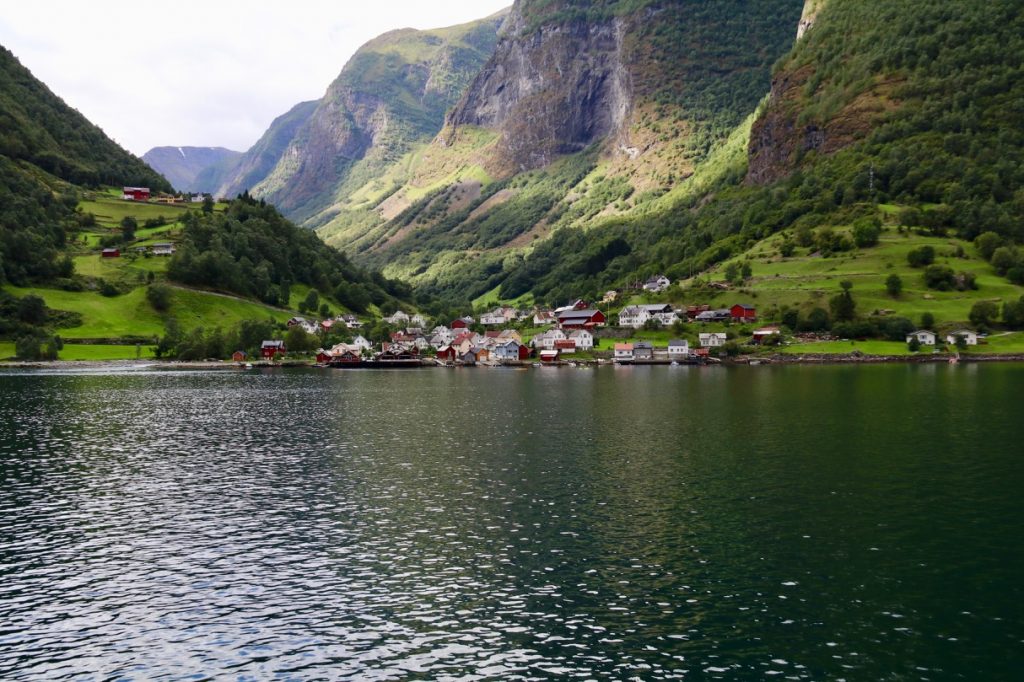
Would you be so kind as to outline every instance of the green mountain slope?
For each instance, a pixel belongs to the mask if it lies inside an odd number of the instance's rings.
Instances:
[[[251,188],[254,195],[274,202],[287,216],[313,227],[330,219],[337,198],[360,186],[415,147],[428,141],[441,129],[444,116],[491,53],[504,15],[500,14],[476,22],[448,28],[425,31],[403,29],[386,33],[361,47],[343,69],[309,117],[297,130],[273,169]],[[226,190],[237,189],[242,183],[234,180]]]
[[[792,46],[803,0],[771,0],[767,2],[597,2],[519,0],[512,9],[495,51],[448,117],[446,127],[430,146],[413,152],[342,200],[339,213],[319,230],[326,240],[393,275],[409,278],[426,292],[472,298],[509,278],[528,254],[563,229],[587,229],[615,217],[631,219],[663,204],[665,195],[702,185],[722,172],[721,158],[727,149],[735,149],[735,130],[747,120],[769,89],[771,64]]]
[[[38,80],[5,48],[0,47],[0,155],[14,161],[25,161],[58,178],[79,185],[143,185],[158,190],[170,191],[170,184],[139,159],[124,150],[106,136],[103,131],[67,105]]]
[[[1020,105],[1024,98],[1024,72],[1020,59],[1024,45],[1024,8],[1009,0],[989,3],[820,0],[808,4],[800,40],[773,73],[770,97],[752,125],[747,152],[723,157],[723,172],[702,191],[679,196],[643,216],[607,220],[587,232],[563,231],[536,247],[525,260],[491,279],[503,283],[501,294],[511,298],[528,291],[542,299],[593,294],[661,271],[678,280],[710,271],[728,259],[740,257],[770,235],[783,233],[767,243],[803,243],[827,254],[836,249],[836,235],[878,217],[882,205],[905,231],[970,240],[988,231],[1003,249],[984,273],[1024,282],[1024,260],[1014,245],[1024,239],[1024,141]],[[1014,291],[979,278],[981,296],[1004,302]],[[950,319],[966,321],[975,298],[961,296]],[[808,260],[808,267],[822,275],[835,267],[830,258]],[[607,244],[618,243],[618,252],[605,258]],[[761,291],[755,281],[749,291]]]
[[[219,178],[219,183],[215,193],[222,197],[233,197],[251,189],[263,181],[280,161],[282,156],[295,136],[298,129],[306,123],[318,106],[318,101],[301,102],[273,121],[268,129],[254,145],[239,158],[233,167]]]

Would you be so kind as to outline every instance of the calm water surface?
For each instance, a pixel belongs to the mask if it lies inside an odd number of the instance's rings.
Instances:
[[[767,679],[864,680],[1019,679],[1024,661],[1023,366],[636,368],[366,372],[329,371],[0,373],[0,679],[203,679]]]

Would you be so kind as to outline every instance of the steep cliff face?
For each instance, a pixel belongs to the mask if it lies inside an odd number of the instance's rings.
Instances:
[[[505,13],[451,28],[423,31],[404,29],[388,32],[361,47],[334,81],[308,118],[296,131],[272,171],[254,187],[254,193],[273,202],[294,219],[316,224],[317,214],[329,208],[354,172],[361,177],[371,175],[410,150],[414,143],[428,140],[440,130],[446,110],[453,105],[492,51]]]
[[[771,65],[792,46],[804,0],[548,0],[516,0],[494,50],[448,117],[444,129],[430,145],[409,155],[338,199],[337,210],[318,227],[325,240],[391,272],[448,292],[474,279],[489,289],[513,268],[516,257],[564,228],[589,228],[607,219],[623,221],[647,211],[665,197],[723,172],[722,150],[743,151],[736,137],[769,89]]]
[[[480,126],[501,131],[495,155],[499,166],[513,172],[547,165],[558,156],[575,153],[620,131],[631,111],[633,104],[632,78],[624,53],[624,39],[632,30],[635,17],[610,15],[596,20],[578,19],[531,28],[526,16],[528,5],[522,2],[514,7],[494,54],[474,80],[463,99],[447,118],[452,129],[464,125]]]
[[[838,21],[830,22],[829,12],[837,3],[843,11],[845,6],[832,0],[806,0],[797,35],[799,40],[792,53],[773,76],[770,95],[761,116],[754,123],[751,133],[747,183],[768,184],[788,175],[811,153],[831,155],[864,138],[883,117],[897,105],[891,94],[901,77],[883,73],[876,67],[837,89],[837,82],[825,74],[837,72],[836,58],[839,53],[835,31],[850,31],[851,23],[843,29]],[[833,34],[823,42],[817,34],[824,29],[816,26],[820,20],[825,22],[825,30]],[[828,104],[828,111],[823,110],[822,103]],[[848,67],[853,72],[857,64]]]
[[[166,177],[177,190],[192,192],[215,192],[218,188],[215,174],[217,169],[229,169],[240,158],[242,153],[219,147],[155,147],[144,154],[142,160]]]
[[[275,119],[268,129],[254,145],[238,159],[235,165],[221,178],[216,192],[218,196],[233,197],[256,186],[265,179],[281,160],[282,156],[300,128],[307,122],[318,105],[318,101],[301,102],[284,114]]]

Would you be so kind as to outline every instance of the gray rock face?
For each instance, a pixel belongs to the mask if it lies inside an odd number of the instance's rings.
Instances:
[[[632,81],[623,57],[623,38],[627,30],[627,19],[619,17],[596,21],[575,20],[528,30],[524,18],[517,6],[513,8],[494,53],[448,118],[450,125],[475,125],[501,131],[500,154],[514,172],[546,165],[559,155],[577,152],[597,141],[616,133],[629,116],[632,104]]]

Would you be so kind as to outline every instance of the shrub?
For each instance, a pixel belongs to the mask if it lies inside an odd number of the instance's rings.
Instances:
[[[927,266],[924,272],[924,279],[925,283],[928,288],[942,291],[948,291],[954,288],[956,284],[956,276],[953,270],[947,266],[936,264],[932,264]]]
[[[863,248],[877,245],[881,231],[881,225],[879,220],[876,218],[865,218],[858,221],[854,224],[853,231],[854,242],[858,248]]]
[[[898,298],[901,294],[903,285],[902,280],[897,274],[893,273],[887,277],[885,282],[886,290],[889,295],[894,298]]]
[[[975,238],[974,243],[976,249],[981,257],[987,261],[990,261],[996,249],[1003,245],[1003,240],[997,233],[989,231],[980,234]]]
[[[935,258],[935,249],[931,246],[925,245],[912,250],[907,253],[907,260],[911,267],[923,267],[933,263]]]
[[[147,300],[154,309],[161,312],[165,312],[170,308],[171,300],[171,293],[170,288],[162,284],[152,284],[147,288],[146,295]]]
[[[999,308],[996,303],[989,301],[978,301],[972,307],[969,314],[969,319],[974,326],[978,328],[988,328],[994,323],[999,314]]]

